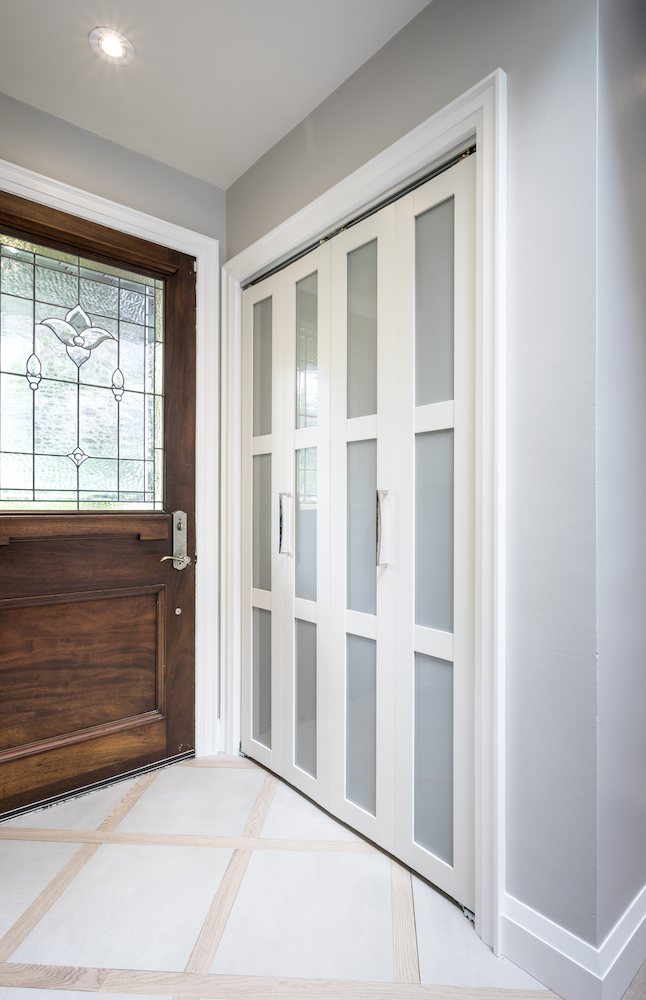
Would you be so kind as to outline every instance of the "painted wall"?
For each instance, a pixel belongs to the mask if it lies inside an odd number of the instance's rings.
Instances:
[[[507,879],[509,893],[591,943],[597,939],[597,707],[595,425],[596,165],[597,0],[436,0],[232,185],[227,194],[228,242],[230,256],[243,249],[499,66],[508,73],[509,107],[509,510],[508,758]]]
[[[219,240],[221,260],[225,260],[226,222],[226,196],[222,189],[17,100],[0,92],[0,158]]]
[[[600,816],[599,841],[599,935],[602,940],[646,882],[646,727],[643,722],[646,700],[646,214],[646,7],[643,0],[600,0],[598,379],[599,692]]]

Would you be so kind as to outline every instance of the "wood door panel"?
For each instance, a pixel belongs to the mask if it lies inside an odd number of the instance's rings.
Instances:
[[[164,719],[143,720],[139,726],[74,744],[30,755],[4,763],[0,769],[0,813],[19,807],[28,802],[57,794],[68,789],[81,772],[84,776],[84,784],[104,779],[151,761],[164,759],[166,755],[166,724]],[[78,779],[71,787],[78,787]]]
[[[154,421],[146,425],[145,460],[152,461],[148,449],[154,437],[155,458],[154,501],[126,491],[112,510],[110,497],[98,494],[95,508],[79,509],[80,493],[71,509],[37,509],[38,498],[47,495],[47,481],[36,487],[40,466],[34,459],[31,494],[10,508],[5,496],[0,519],[0,814],[158,762],[188,755],[194,747],[195,601],[195,564],[178,573],[171,562],[159,562],[172,551],[171,512],[185,511],[189,556],[195,554],[195,503],[196,271],[193,257],[0,192],[0,230],[25,240],[155,278],[154,308],[155,326],[155,345],[163,344],[163,380],[154,379]],[[43,387],[29,380],[27,397],[40,405]],[[119,441],[122,397],[113,385]],[[121,372],[129,392],[138,382],[134,370]],[[79,370],[78,384],[84,383],[85,361],[68,353]],[[79,304],[85,293],[81,286],[82,261],[77,263]],[[110,336],[120,343],[122,335],[121,316]],[[163,324],[157,324],[159,303],[163,303]],[[129,453],[129,458],[142,461],[144,453]],[[157,422],[158,405],[163,405],[163,421]],[[83,460],[97,457],[91,447]],[[163,469],[163,494],[157,487]],[[117,448],[117,460],[129,461]],[[22,409],[10,419],[24,419]],[[77,466],[85,475],[90,465]],[[154,369],[158,373],[156,346]]]
[[[0,632],[3,644],[0,679],[3,696],[0,706],[0,751],[138,716],[157,709],[157,691],[162,685],[157,670],[162,664],[163,628],[158,611],[160,592],[153,592],[118,597],[114,594],[93,598],[88,594],[74,595],[65,601],[37,598],[0,603]]]

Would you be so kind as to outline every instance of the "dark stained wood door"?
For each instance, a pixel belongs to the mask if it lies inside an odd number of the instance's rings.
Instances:
[[[32,351],[30,325],[34,323],[33,350],[22,370],[12,347],[4,360],[0,341],[0,395],[17,401],[1,411],[0,442],[9,472],[0,481],[0,814],[191,752],[194,747],[194,565],[179,571],[161,557],[172,553],[172,511],[187,513],[187,552],[195,555],[195,274],[193,258],[0,192],[0,232],[14,241],[2,255],[0,336]],[[142,297],[145,305],[163,300],[163,403],[157,381],[148,396],[127,397],[139,327],[125,320],[126,308],[139,308],[137,275],[155,280]],[[127,437],[127,414],[141,404],[152,417],[163,406],[163,434],[146,443],[146,461],[92,457],[103,453],[100,406],[117,425],[117,445]],[[160,379],[161,351],[156,342],[149,351],[144,318],[142,379]],[[39,442],[37,418],[48,404],[62,444]],[[77,449],[67,453],[70,425],[62,410],[77,391]],[[82,308],[85,294],[112,318],[72,312],[75,279]],[[118,475],[114,493],[93,490],[93,475]],[[30,463],[18,424],[30,416],[34,454]],[[51,485],[76,483],[76,489],[37,491],[47,473]],[[53,400],[59,369],[67,372],[60,405]],[[49,259],[37,248],[52,248],[63,253]],[[34,302],[31,320],[28,307],[30,286]],[[111,357],[120,359],[110,376]],[[94,386],[90,358],[98,371]],[[88,426],[95,417],[98,421],[96,433]],[[157,374],[145,367],[156,362]]]

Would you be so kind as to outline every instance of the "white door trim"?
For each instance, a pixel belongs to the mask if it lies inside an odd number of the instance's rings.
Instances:
[[[218,491],[219,443],[217,430],[219,417],[218,282],[219,242],[213,239],[0,159],[0,189],[35,202],[194,256],[197,260],[196,316],[197,336],[197,370],[196,517],[198,561],[196,568],[196,756],[214,754],[219,748],[218,693],[218,535],[219,501]]]
[[[223,266],[222,337],[221,655],[221,750],[237,752],[240,736],[241,484],[241,284],[259,270],[361,208],[474,134],[477,145],[476,303],[477,365],[476,397],[478,437],[476,444],[476,656],[476,926],[482,938],[500,953],[500,901],[504,888],[504,682],[505,660],[505,377],[506,279],[506,75],[500,68]]]

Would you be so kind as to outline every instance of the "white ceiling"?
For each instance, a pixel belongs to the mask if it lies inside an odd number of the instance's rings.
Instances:
[[[225,188],[302,119],[426,5],[429,0],[0,0],[0,91],[198,177]],[[92,27],[105,25],[119,30],[132,40],[138,56],[128,67],[104,63],[92,53],[87,38]]]

